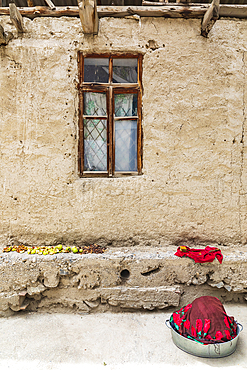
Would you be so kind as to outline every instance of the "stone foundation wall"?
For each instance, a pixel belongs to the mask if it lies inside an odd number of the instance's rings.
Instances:
[[[247,35],[246,20],[222,19],[217,21],[207,39],[200,36],[201,19],[173,19],[129,17],[125,18],[100,18],[99,36],[83,36],[79,18],[46,18],[24,19],[25,33],[18,38],[8,16],[1,16],[0,21],[6,31],[12,31],[16,36],[8,45],[0,47],[0,157],[1,161],[0,180],[0,245],[21,243],[33,245],[41,244],[70,243],[76,244],[97,242],[105,245],[134,247],[145,245],[175,245],[181,243],[214,243],[230,245],[242,245],[246,243],[247,230],[245,121],[246,117],[246,49]],[[78,124],[78,78],[77,55],[78,50],[97,53],[110,52],[138,52],[143,54],[143,175],[134,177],[103,179],[79,179],[77,166]]]
[[[2,254],[0,260],[0,316],[6,316],[22,310],[34,311],[65,312],[94,312],[128,310],[145,310],[164,309],[171,306],[176,307],[186,304],[203,295],[212,295],[217,297],[223,302],[233,301],[244,302],[247,298],[247,253],[237,250],[233,253],[228,249],[223,249],[224,260],[221,266],[217,260],[211,263],[199,264],[188,258],[180,258],[173,255],[177,248],[160,248],[136,249],[134,253],[130,249],[120,248],[109,249],[102,255],[86,255],[60,254],[51,256],[20,254],[13,252]]]

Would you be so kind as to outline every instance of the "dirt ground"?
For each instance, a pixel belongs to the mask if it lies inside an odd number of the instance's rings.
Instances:
[[[55,314],[20,313],[8,318],[0,318],[1,329],[0,334],[0,370],[8,369],[13,370],[62,370],[70,368],[74,370],[81,369],[102,369],[119,370],[133,367],[137,370],[155,369],[199,369],[208,369],[220,367],[231,369],[247,368],[247,304],[225,304],[226,313],[233,316],[237,321],[243,325],[244,330],[240,333],[236,351],[229,357],[214,359],[199,358],[186,353],[177,348],[172,341],[170,330],[165,326],[165,321],[174,310],[169,310],[157,313],[152,312],[79,314]]]

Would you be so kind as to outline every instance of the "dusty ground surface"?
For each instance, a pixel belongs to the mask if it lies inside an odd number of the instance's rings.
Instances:
[[[208,369],[220,367],[231,369],[247,368],[247,304],[226,304],[225,307],[228,314],[234,316],[237,321],[244,325],[244,329],[240,334],[236,351],[229,357],[218,359],[207,359],[192,356],[180,350],[173,344],[170,331],[165,325],[165,321],[173,311],[169,310],[162,313],[101,313],[88,315],[70,314],[54,314],[20,313],[8,318],[0,318],[1,329],[0,334],[0,366],[1,370],[9,369],[14,370],[59,370],[73,368],[73,370],[82,369],[125,369],[135,365],[135,369],[181,369]]]

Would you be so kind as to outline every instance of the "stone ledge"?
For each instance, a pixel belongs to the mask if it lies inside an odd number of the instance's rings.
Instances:
[[[175,256],[176,246],[168,247],[151,247],[143,249],[112,248],[107,250],[104,254],[76,255],[72,254],[59,254],[51,256],[20,254],[13,252],[0,254],[0,315],[7,315],[20,310],[62,311],[75,310],[86,312],[111,310],[162,309],[172,306],[176,307],[197,296],[208,294],[218,296],[222,301],[243,300],[247,297],[247,250],[236,246],[232,248],[221,247],[224,258],[221,266],[216,259],[212,263],[198,264],[188,258],[180,258]]]

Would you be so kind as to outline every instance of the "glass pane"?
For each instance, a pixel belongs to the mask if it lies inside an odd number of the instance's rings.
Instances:
[[[108,115],[107,114],[106,101],[106,94],[104,93],[84,92],[84,115],[104,116]]]
[[[84,171],[107,171],[107,120],[88,119],[84,119]]]
[[[113,59],[113,82],[116,83],[137,83],[137,58],[126,58],[122,59]]]
[[[114,100],[115,106],[115,115],[116,117],[120,117],[137,116],[137,93],[133,93],[135,94],[115,94]]]
[[[137,171],[137,121],[130,121],[120,120],[115,122],[115,171]]]
[[[109,59],[107,58],[84,58],[84,82],[90,82],[107,83],[109,78]]]

